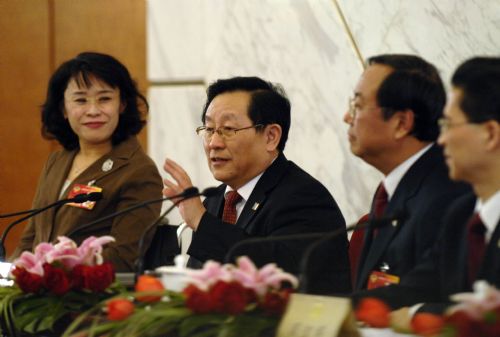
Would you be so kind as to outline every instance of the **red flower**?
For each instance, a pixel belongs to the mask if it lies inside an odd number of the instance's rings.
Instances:
[[[263,309],[266,315],[273,316],[277,316],[282,315],[284,311],[288,302],[290,291],[292,290],[287,289],[277,292],[267,292],[263,300],[259,303],[259,307]]]
[[[190,285],[185,288],[183,292],[186,297],[186,305],[189,309],[195,313],[202,314],[208,313],[213,311],[214,307],[209,293],[201,290],[194,285]]]
[[[134,312],[135,308],[134,304],[130,301],[126,299],[117,298],[109,301],[106,303],[107,309],[107,316],[108,320],[112,320],[114,321],[119,320],[123,320],[129,316]]]
[[[148,275],[141,275],[138,280],[135,286],[135,290],[138,292],[144,292],[163,291],[165,290],[162,283],[156,278],[152,276]],[[160,300],[162,296],[142,296],[137,298],[138,301],[147,302],[156,302]]]
[[[500,317],[498,310],[486,313],[484,320],[479,321],[472,318],[464,311],[457,311],[446,318],[445,323],[449,329],[452,329],[455,337],[468,337],[472,336],[483,337],[493,337],[500,336]]]
[[[445,322],[444,318],[438,315],[427,313],[418,313],[411,319],[411,326],[413,331],[419,335],[427,337],[437,336],[442,330]]]
[[[71,272],[72,288],[76,290],[80,290],[84,288],[85,286],[85,269],[88,267],[84,265],[76,265]]]
[[[43,281],[42,277],[39,275],[30,273],[25,269],[21,267],[17,267],[11,272],[15,276],[16,282],[22,291],[28,293],[35,293],[39,291],[42,285]]]
[[[109,263],[104,263],[100,265],[88,266],[83,269],[84,281],[84,287],[94,292],[102,292],[112,284],[115,276],[112,265]]]
[[[246,289],[240,283],[236,282],[232,282],[228,283],[223,281],[218,281],[212,288],[210,291],[210,295],[215,311],[221,313],[225,313],[235,315],[243,312],[247,304],[247,294]]]
[[[66,273],[63,269],[54,267],[46,262],[43,266],[44,272],[43,283],[44,287],[52,293],[56,295],[62,295],[66,293],[70,290],[70,281]]]
[[[389,318],[390,309],[385,303],[378,299],[374,298],[363,298],[360,302],[355,313],[357,320],[364,322],[373,327],[382,328],[388,327],[390,322],[390,316]]]

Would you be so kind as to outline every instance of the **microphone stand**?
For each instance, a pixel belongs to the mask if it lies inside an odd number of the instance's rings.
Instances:
[[[189,196],[191,197],[181,199],[175,202],[166,210],[149,226],[141,237],[139,241],[138,248],[139,255],[137,259],[136,266],[136,270],[134,276],[134,283],[137,283],[138,277],[144,273],[144,257],[145,253],[144,244],[145,238],[150,230],[156,227],[161,221],[167,215],[181,202],[189,198],[195,196]]]
[[[146,236],[149,231],[157,226],[165,216],[169,214],[177,205],[186,200],[194,197],[203,196],[208,197],[213,195],[217,192],[217,188],[210,187],[205,189],[200,193],[196,188],[196,193],[186,193],[181,199],[177,200],[166,210],[149,226],[141,237],[139,241],[139,245],[138,250],[139,254],[138,258],[136,262],[136,269],[134,277],[135,282],[137,282],[138,277],[143,274],[144,270],[144,254],[145,256],[144,241]]]
[[[0,241],[0,262],[5,261],[5,257],[6,253],[5,248],[5,240],[10,230],[16,225],[50,208],[55,207],[61,206],[66,203],[73,202],[81,203],[87,201],[96,201],[102,198],[102,193],[98,192],[95,192],[87,194],[80,194],[72,198],[60,200],[54,203],[48,205],[44,207],[33,210],[27,215],[16,220],[8,225],[3,232]],[[27,211],[17,212],[24,215]]]
[[[320,246],[326,242],[342,234],[350,232],[359,229],[369,228],[376,229],[391,225],[396,226],[398,221],[400,221],[407,217],[406,211],[398,211],[391,216],[383,217],[379,219],[371,219],[329,232],[319,232],[304,234],[293,234],[287,235],[252,238],[240,241],[231,247],[228,251],[225,257],[225,263],[231,263],[231,261],[238,249],[247,245],[258,244],[269,242],[280,242],[313,239],[318,239],[318,240],[310,244],[306,250],[301,260],[299,271],[300,289],[302,292],[306,292],[308,283],[307,274],[309,270],[308,265],[312,253]]]

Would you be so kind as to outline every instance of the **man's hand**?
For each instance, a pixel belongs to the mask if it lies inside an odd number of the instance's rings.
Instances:
[[[182,193],[185,189],[193,186],[190,177],[182,167],[172,160],[166,158],[164,166],[164,169],[174,180],[164,179],[165,188],[163,190],[164,196],[169,197]],[[189,227],[196,231],[202,216],[206,210],[201,201],[200,197],[194,197],[181,202],[178,206],[180,213],[183,219]]]

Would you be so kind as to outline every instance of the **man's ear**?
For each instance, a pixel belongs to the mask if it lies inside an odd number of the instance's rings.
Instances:
[[[280,125],[278,124],[270,124],[265,126],[264,132],[266,137],[266,149],[269,151],[273,151],[277,149],[282,135],[282,129]]]
[[[414,113],[410,108],[405,110],[398,111],[390,118],[394,120],[395,126],[395,133],[394,135],[396,139],[401,139],[409,135],[413,131],[415,122],[415,117]]]
[[[483,123],[484,126],[486,131],[485,133],[486,137],[486,146],[487,150],[492,151],[496,149],[500,149],[500,124],[498,121],[494,120],[490,120],[488,121]]]

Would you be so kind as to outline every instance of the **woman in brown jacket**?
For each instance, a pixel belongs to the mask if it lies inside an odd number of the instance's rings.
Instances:
[[[61,199],[68,198],[81,193],[102,192],[102,200],[80,204],[69,204],[49,210],[31,218],[13,255],[15,257],[25,250],[32,250],[41,242],[53,242],[61,235],[67,236],[79,243],[89,236],[112,235],[116,241],[106,246],[103,252],[104,259],[113,263],[116,271],[124,272],[133,270],[138,254],[139,241],[146,231],[159,215],[161,206],[157,204],[139,208],[133,211],[89,227],[81,226],[109,214],[150,199],[161,198],[163,184],[156,165],[144,152],[135,137],[145,124],[144,116],[148,109],[147,100],[139,92],[127,69],[118,61],[109,55],[85,52],[62,64],[50,78],[46,100],[42,108],[42,135],[48,139],[55,139],[65,148],[50,155],[40,177],[33,204],[34,208],[42,207]],[[148,231],[145,248],[149,245],[153,231]]]

